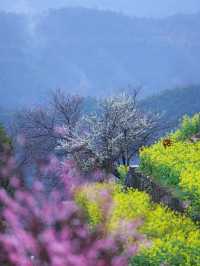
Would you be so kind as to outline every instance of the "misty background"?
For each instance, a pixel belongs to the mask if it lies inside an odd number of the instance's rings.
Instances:
[[[200,2],[197,0],[167,0],[163,1],[157,0],[120,0],[116,1],[112,0],[59,0],[42,0],[44,1],[36,0],[1,0],[0,9],[5,11],[30,13],[31,12],[40,12],[44,10],[57,8],[70,7],[74,6],[75,7],[79,6],[92,8],[97,9],[103,9],[112,10],[118,12],[123,12],[127,14],[135,16],[150,17],[160,17],[173,15],[179,13],[183,13],[187,14],[191,13],[195,13],[200,10]]]
[[[177,1],[173,0],[161,1],[156,0],[128,1],[72,1],[0,0],[0,34],[1,38],[0,47],[0,108],[16,107],[33,104],[40,102],[45,102],[49,92],[55,89],[60,88],[67,92],[80,94],[86,96],[104,96],[109,95],[130,85],[137,87],[142,87],[142,96],[148,96],[164,90],[180,87],[198,86],[200,82],[199,70],[200,52],[200,2],[195,0],[187,1]]]

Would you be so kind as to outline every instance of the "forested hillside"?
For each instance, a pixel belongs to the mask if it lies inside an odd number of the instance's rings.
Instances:
[[[187,86],[189,87],[175,88],[177,89],[166,90],[156,95],[149,97],[141,102],[140,105],[143,110],[157,113],[161,114],[163,121],[167,122],[167,123],[171,124],[171,128],[177,127],[180,121],[184,115],[193,115],[196,113],[200,112],[200,86]]]
[[[200,15],[179,15],[160,20],[132,18],[116,13],[80,8],[65,8],[57,11],[53,10],[42,15],[34,16],[17,15],[0,13],[0,31],[1,35],[0,54],[0,90],[1,104],[24,104],[33,103],[46,98],[47,91],[60,87],[71,92],[77,92],[87,95],[103,95],[108,94],[119,88],[126,86],[128,84],[144,86],[144,94],[149,94],[179,84],[199,83],[199,58],[200,36],[199,32],[200,20]]]

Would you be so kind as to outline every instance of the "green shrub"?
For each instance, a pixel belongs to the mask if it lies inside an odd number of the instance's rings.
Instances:
[[[172,135],[176,140],[181,141],[187,140],[189,138],[193,135],[194,135],[200,132],[200,113],[197,114],[192,117],[192,118],[186,115],[187,116],[184,116],[181,126],[181,127],[176,133]]]
[[[3,127],[0,124],[0,188],[2,187],[6,189],[7,191],[12,192],[9,179],[7,176],[4,176],[4,170],[5,168],[6,172],[11,170],[11,166],[7,166],[9,160],[11,156],[12,150],[11,141],[9,137],[7,135]],[[7,167],[7,171],[6,169]]]
[[[124,184],[126,177],[129,171],[129,167],[125,165],[121,165],[117,167],[117,171],[119,175],[120,179],[120,181],[123,185]]]
[[[3,127],[3,126],[0,125],[0,152],[2,152],[3,148],[3,147],[7,146],[11,146],[11,141],[9,137],[7,135]]]

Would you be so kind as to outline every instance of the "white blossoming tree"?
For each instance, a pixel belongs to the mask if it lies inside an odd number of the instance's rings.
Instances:
[[[72,134],[68,127],[64,125],[64,138],[61,139],[59,144],[58,149],[63,151],[68,156],[73,157],[74,158],[82,170],[87,170],[95,169],[100,167],[112,173],[117,163],[126,165],[130,164],[132,158],[141,146],[145,145],[153,135],[159,121],[158,116],[146,115],[139,111],[137,105],[137,93],[130,95],[123,93],[121,95],[108,98],[100,102],[100,111],[96,114],[81,118],[74,128]]]
[[[22,144],[18,153],[22,163],[33,165],[34,161],[46,159],[49,154],[55,153],[61,157],[73,159],[81,170],[88,171],[98,168],[107,170],[109,172],[113,172],[117,164],[129,165],[133,157],[138,151],[141,146],[147,144],[157,130],[159,125],[159,120],[158,116],[144,114],[139,109],[137,103],[137,91],[128,94],[122,93],[116,96],[106,98],[100,101],[97,112],[93,114],[85,115],[84,112],[83,98],[71,95],[66,95],[60,91],[56,91],[53,95],[51,105],[47,108],[28,110],[23,111],[18,114],[15,120],[15,135]]]

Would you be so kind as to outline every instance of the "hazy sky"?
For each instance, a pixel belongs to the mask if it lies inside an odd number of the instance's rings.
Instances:
[[[167,16],[178,13],[195,13],[200,11],[200,0],[0,0],[0,10],[14,11],[19,12],[31,12],[35,11],[37,12],[45,9],[72,5],[75,6],[77,5],[98,8],[102,8],[115,10],[125,12],[135,16],[161,17]]]

